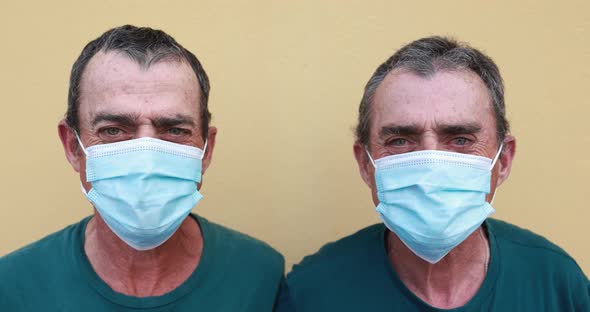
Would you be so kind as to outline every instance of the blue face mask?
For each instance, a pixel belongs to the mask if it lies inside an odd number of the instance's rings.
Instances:
[[[400,238],[403,243],[419,257],[433,264],[440,260],[482,225],[487,217],[495,211],[491,205],[486,202],[486,195],[490,192],[491,170],[500,154],[501,146],[494,160],[484,157],[451,152],[431,150],[413,152],[389,156],[373,161],[370,155],[369,156],[375,167],[375,178],[379,203],[376,209],[385,225]]]
[[[198,148],[147,137],[107,144],[94,145],[85,149],[77,134],[76,136],[86,155],[86,176],[92,187],[88,194],[83,190],[89,200],[112,231],[127,244],[137,250],[149,250],[161,245],[173,235],[202,196],[197,189],[197,185],[201,180],[201,165],[204,152]]]

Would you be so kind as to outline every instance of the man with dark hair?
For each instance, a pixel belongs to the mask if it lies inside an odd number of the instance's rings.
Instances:
[[[109,30],[86,46],[72,68],[66,117],[58,124],[58,131],[68,161],[80,176],[82,190],[94,207],[95,214],[0,259],[0,311],[272,311],[284,271],[284,258],[268,245],[255,239],[211,222],[190,212],[201,199],[202,176],[211,162],[217,130],[209,126],[211,115],[208,108],[209,82],[205,71],[195,56],[163,31],[127,25]]]
[[[325,246],[293,267],[281,296],[279,311],[576,311],[590,311],[590,283],[574,260],[564,251],[540,236],[505,222],[487,218],[495,211],[491,205],[497,187],[508,178],[515,153],[516,139],[508,133],[509,127],[505,116],[503,82],[497,67],[491,59],[476,49],[443,37],[429,37],[412,42],[398,51],[377,69],[367,84],[360,105],[356,141],[353,148],[361,176],[371,190],[373,202],[383,223],[370,226],[356,233]]]

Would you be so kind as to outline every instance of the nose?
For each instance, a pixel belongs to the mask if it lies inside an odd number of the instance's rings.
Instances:
[[[134,138],[138,138],[147,137],[157,138],[158,133],[154,126],[150,124],[141,124],[137,129]]]
[[[436,135],[426,134],[422,137],[422,138],[419,145],[420,150],[437,150],[441,149],[441,147],[437,138]]]

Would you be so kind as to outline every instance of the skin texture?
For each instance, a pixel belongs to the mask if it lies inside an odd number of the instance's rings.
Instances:
[[[475,73],[468,71],[440,71],[429,77],[421,77],[404,69],[396,69],[387,76],[376,91],[373,104],[370,144],[367,148],[374,160],[391,155],[422,150],[442,150],[494,158],[498,149],[495,119],[491,99],[484,83]],[[387,235],[387,245],[392,266],[406,286],[417,296],[432,306],[447,309],[463,306],[476,294],[485,278],[489,261],[489,245],[485,232],[481,227],[436,264],[430,264],[417,256],[403,244],[393,232],[389,231]],[[501,155],[492,171],[491,192],[487,198],[488,202],[496,190],[509,176],[516,145],[515,138],[509,135],[504,140]],[[378,206],[377,190],[374,177],[374,168],[365,152],[365,147],[357,141],[353,148],[362,178],[371,190],[374,204]]]
[[[200,129],[199,106],[200,89],[196,76],[187,63],[174,61],[162,61],[145,69],[126,56],[117,52],[98,53],[90,60],[82,79],[79,105],[80,137],[85,147],[144,137],[152,137],[177,143],[203,148],[204,142]],[[198,266],[203,247],[203,240],[198,223],[191,218],[187,218],[171,238],[159,247],[145,251],[137,251],[118,238],[110,229],[95,209],[94,215],[87,225],[84,249],[94,270],[113,290],[131,296],[142,297],[163,295],[176,288],[186,280]],[[68,161],[79,175],[83,186],[88,193],[92,185],[86,181],[86,160],[72,129],[62,120],[58,125],[58,131]],[[205,173],[211,161],[217,130],[211,126],[207,140],[207,147],[202,164],[202,173]]]

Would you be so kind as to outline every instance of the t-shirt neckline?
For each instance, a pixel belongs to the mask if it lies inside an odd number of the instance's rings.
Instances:
[[[86,227],[92,216],[86,218],[82,220],[79,232],[75,234],[74,253],[75,265],[78,269],[81,279],[86,280],[93,289],[101,296],[107,300],[118,305],[130,308],[155,308],[168,305],[182,298],[193,290],[206,279],[205,276],[211,271],[210,267],[212,263],[211,259],[214,248],[214,240],[207,220],[192,213],[188,216],[191,217],[199,224],[203,239],[203,247],[201,256],[198,266],[189,277],[180,285],[175,289],[161,296],[143,297],[136,297],[123,294],[115,291],[99,277],[92,267],[88,258],[84,250],[84,240]]]
[[[489,239],[490,251],[490,260],[485,278],[480,288],[474,296],[463,306],[451,309],[442,309],[431,306],[420,298],[407,288],[393,268],[388,256],[385,238],[387,234],[387,229],[383,224],[383,229],[381,232],[379,243],[381,256],[384,260],[384,264],[395,287],[401,290],[406,297],[411,301],[415,303],[420,307],[422,311],[453,312],[469,311],[482,305],[486,298],[490,296],[498,277],[501,264],[501,259],[499,250],[496,239],[493,232],[493,228],[486,219],[483,225]]]

